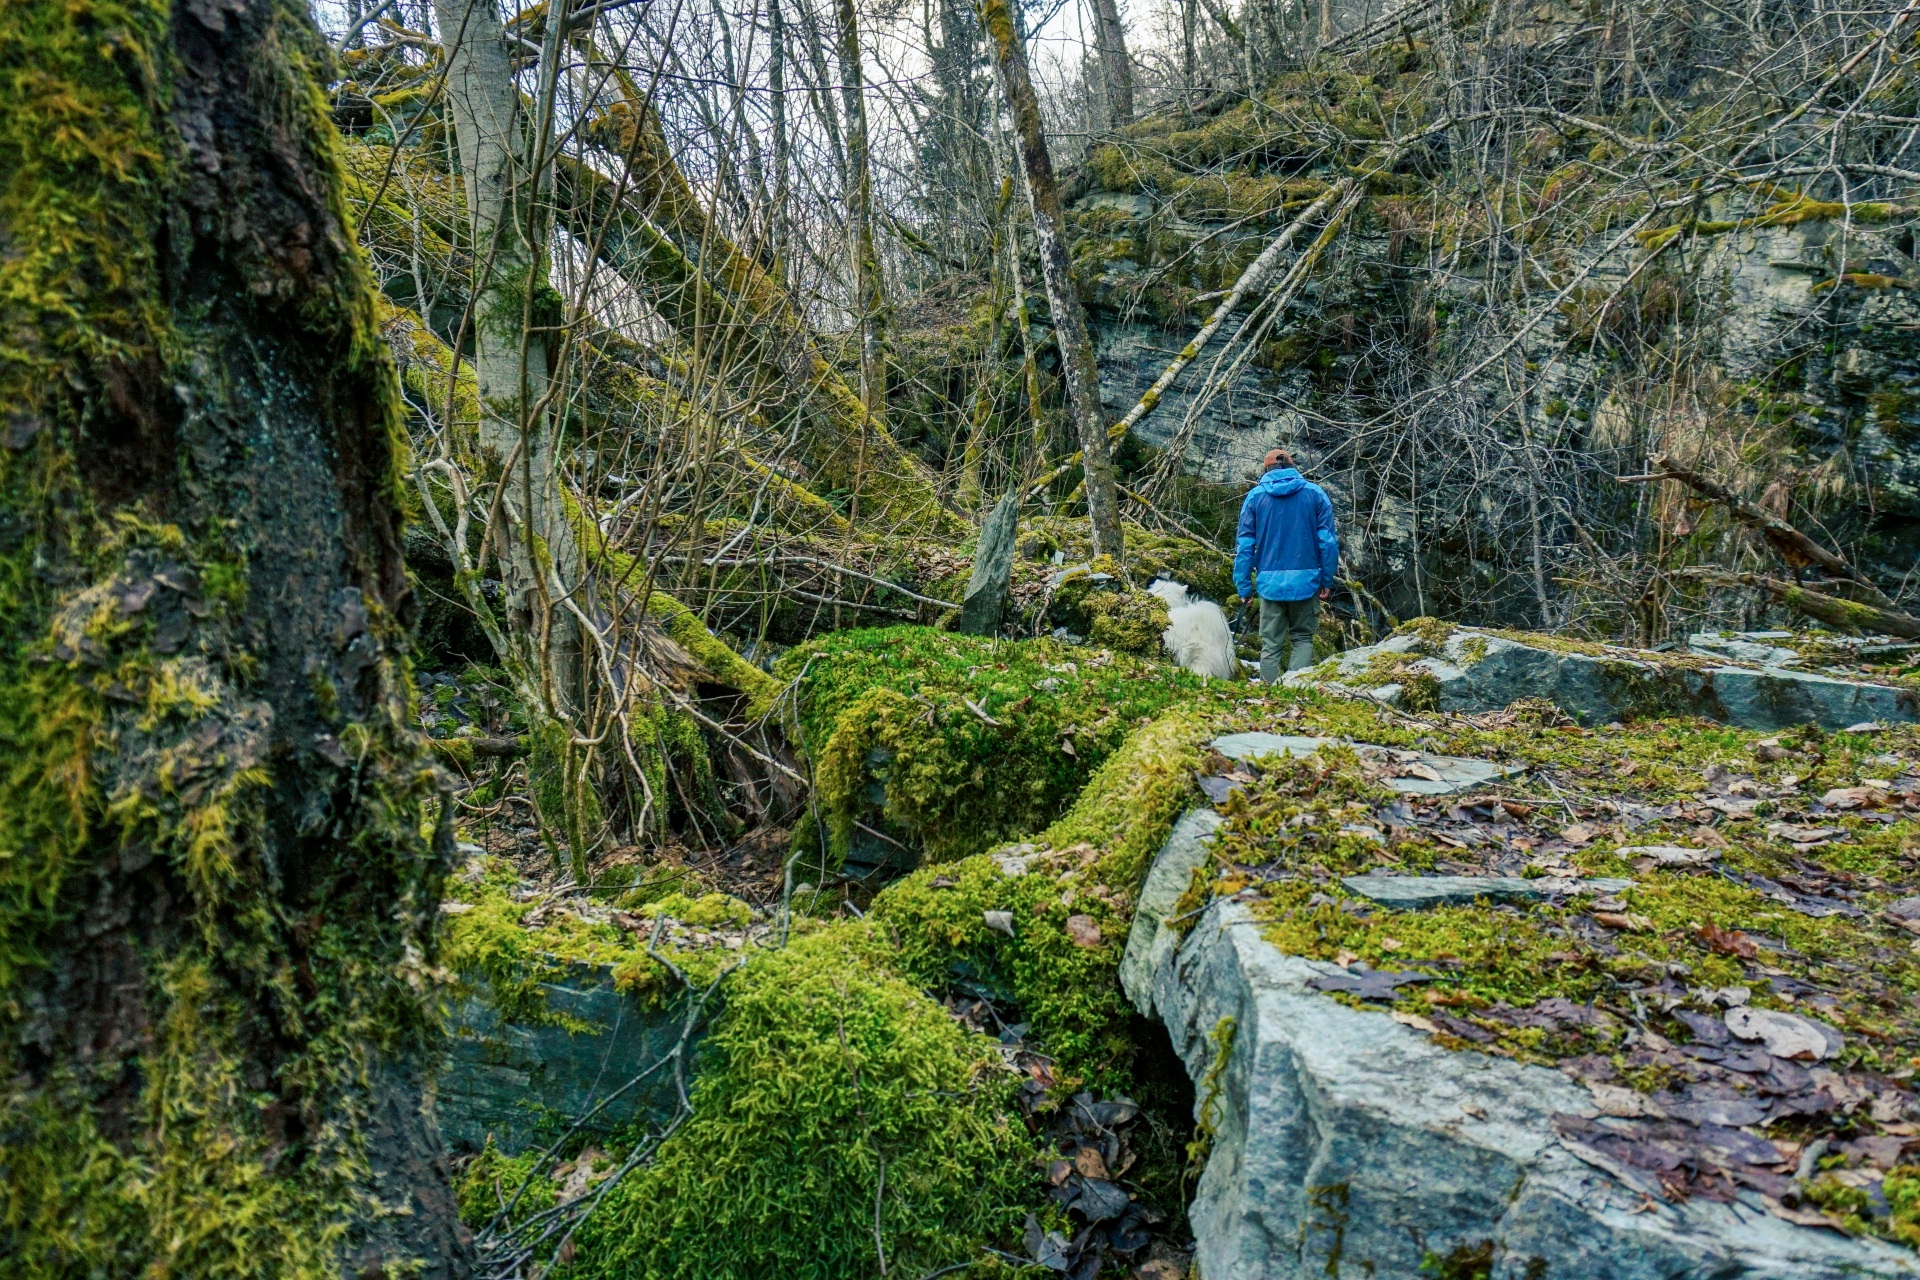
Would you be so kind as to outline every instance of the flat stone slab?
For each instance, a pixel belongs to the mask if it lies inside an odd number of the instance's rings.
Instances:
[[[1662,1202],[1576,1155],[1554,1131],[1554,1115],[1596,1116],[1591,1094],[1556,1071],[1476,1052],[1449,1050],[1383,1012],[1350,1008],[1306,985],[1341,969],[1277,951],[1244,905],[1225,899],[1207,906],[1184,937],[1164,923],[1219,820],[1193,813],[1179,823],[1147,877],[1121,977],[1133,1004],[1164,1023],[1197,1088],[1196,1108],[1213,1126],[1213,1144],[1189,1214],[1206,1280],[1303,1280],[1328,1276],[1414,1279],[1432,1274],[1430,1259],[1490,1251],[1495,1280],[1673,1280],[1677,1277],[1737,1277],[1741,1280],[1920,1280],[1920,1257],[1889,1244],[1791,1224],[1746,1200]]]
[[[1389,788],[1408,795],[1446,795],[1475,789],[1524,771],[1481,760],[1410,751],[1364,743],[1353,743],[1352,747],[1363,760],[1386,761],[1405,771],[1384,781]],[[1243,761],[1272,756],[1302,757],[1330,744],[1338,744],[1336,739],[1254,732],[1225,735],[1212,741],[1212,748],[1232,760]]]
[[[1397,876],[1378,874],[1345,876],[1341,883],[1350,891],[1398,911],[1464,904],[1487,899],[1514,899],[1542,901],[1584,893],[1617,893],[1633,887],[1633,880],[1600,877],[1586,878],[1554,877],[1529,878],[1505,876]]]
[[[669,1051],[679,1038],[685,1013],[679,1000],[655,1010],[616,990],[609,968],[574,964],[558,980],[541,985],[548,1009],[568,1020],[572,1027],[514,1022],[499,1016],[483,980],[450,1007],[445,1055],[435,1084],[435,1106],[444,1138],[454,1151],[479,1151],[489,1138],[507,1155],[552,1138]],[[596,1116],[590,1128],[605,1131],[647,1114],[668,1115],[675,1102],[671,1073],[657,1071],[654,1077],[619,1096]]]
[[[1778,666],[1682,663],[1648,651],[1609,648],[1597,653],[1562,647],[1547,635],[1534,645],[1471,628],[1455,627],[1438,646],[1417,634],[1396,635],[1378,645],[1357,649],[1283,677],[1289,687],[1338,684],[1399,706],[1412,680],[1429,678],[1439,710],[1471,713],[1498,710],[1523,697],[1549,701],[1582,723],[1695,715],[1747,728],[1781,729],[1809,723],[1836,730],[1869,720],[1884,723],[1920,721],[1920,695],[1906,687],[1840,679]]]
[[[1689,635],[1687,645],[1689,650],[1764,666],[1785,667],[1798,665],[1803,659],[1797,650],[1769,642],[1781,639],[1791,639],[1791,632],[1742,632],[1722,633],[1696,632]]]

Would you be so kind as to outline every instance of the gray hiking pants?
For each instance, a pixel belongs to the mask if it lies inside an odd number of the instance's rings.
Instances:
[[[1290,672],[1313,664],[1313,640],[1319,624],[1320,602],[1315,596],[1304,600],[1290,601],[1260,599],[1260,626],[1261,646],[1260,677],[1264,682],[1274,683],[1283,668]]]

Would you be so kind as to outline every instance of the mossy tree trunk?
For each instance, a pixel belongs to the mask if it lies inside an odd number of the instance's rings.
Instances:
[[[1037,250],[1061,356],[1070,414],[1081,445],[1094,556],[1108,556],[1123,564],[1123,545],[1111,451],[1102,408],[1095,355],[1083,305],[1073,283],[1063,210],[1044,133],[1038,103],[1009,0],[980,0],[980,20],[993,42],[999,78],[1013,124],[1012,135],[1025,174]]]
[[[0,254],[0,399],[0,1033],[0,1257],[15,1276],[462,1275],[470,1268],[419,1077],[436,1039],[428,1005],[436,907],[452,849],[449,829],[422,831],[438,785],[409,724],[403,641],[410,607],[398,520],[399,393],[374,320],[372,286],[346,223],[325,103],[328,50],[295,0],[16,0],[1,9]]]

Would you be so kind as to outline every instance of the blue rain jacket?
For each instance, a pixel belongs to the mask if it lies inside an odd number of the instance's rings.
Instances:
[[[1333,585],[1340,553],[1331,503],[1322,489],[1306,480],[1297,469],[1283,468],[1267,472],[1245,499],[1239,518],[1234,583],[1242,599],[1257,593],[1262,599],[1281,601],[1304,600]]]

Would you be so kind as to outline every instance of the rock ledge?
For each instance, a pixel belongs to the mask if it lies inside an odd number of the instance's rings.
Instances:
[[[1207,1280],[1274,1280],[1323,1276],[1420,1277],[1439,1259],[1486,1260],[1496,1280],[1566,1277],[1581,1280],[1664,1280],[1677,1276],[1723,1276],[1754,1280],[1837,1280],[1841,1277],[1920,1278],[1920,1258],[1890,1245],[1794,1225],[1746,1203],[1660,1203],[1575,1154],[1555,1133],[1554,1116],[1595,1116],[1589,1093],[1554,1071],[1480,1053],[1450,1051],[1383,1013],[1351,1009],[1305,985],[1337,967],[1283,954],[1266,942],[1246,906],[1227,899],[1209,905],[1184,939],[1163,922],[1188,884],[1221,820],[1205,809],[1182,817],[1148,875],[1122,967],[1122,983],[1136,1007],[1163,1020],[1199,1091],[1195,1109],[1212,1128],[1212,1151],[1190,1211]]]

